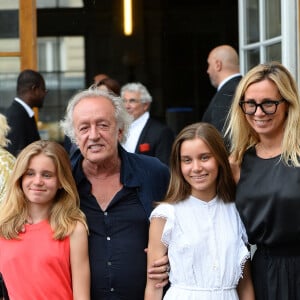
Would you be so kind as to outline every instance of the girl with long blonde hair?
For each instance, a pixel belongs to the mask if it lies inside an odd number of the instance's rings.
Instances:
[[[0,206],[0,270],[7,288],[9,299],[89,299],[90,289],[90,281],[87,236],[88,232],[84,214],[79,210],[79,199],[68,156],[63,147],[55,142],[40,140],[29,145],[21,151],[17,158],[10,180],[7,194]]]

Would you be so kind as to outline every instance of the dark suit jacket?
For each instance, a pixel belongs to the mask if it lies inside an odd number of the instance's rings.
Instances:
[[[173,132],[171,128],[160,122],[150,117],[144,127],[138,140],[137,146],[135,150],[135,153],[143,154],[156,157],[169,166],[169,161],[172,145],[175,137]]]
[[[5,114],[7,118],[7,122],[11,129],[7,137],[11,142],[8,146],[8,151],[14,155],[17,156],[20,151],[29,144],[35,141],[40,139],[39,133],[37,127],[34,117],[30,118],[27,113],[23,106],[16,101],[13,101],[10,107],[7,109]]]
[[[224,124],[230,108],[236,88],[240,81],[243,76],[238,76],[231,79],[224,84],[221,88],[214,96],[211,101],[202,118],[202,122],[210,123],[216,127],[221,133],[224,133],[223,128],[224,128]]]

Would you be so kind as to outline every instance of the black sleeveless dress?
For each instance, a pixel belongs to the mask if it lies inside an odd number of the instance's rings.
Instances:
[[[280,161],[280,156],[269,159],[262,159],[256,156],[255,148],[251,148],[245,153],[241,168],[241,174],[237,189],[236,200],[236,204],[242,220],[246,228],[250,244],[256,244],[258,248],[254,255],[251,265],[252,271],[252,277],[256,296],[256,300],[300,300],[300,168],[291,167],[286,165]]]

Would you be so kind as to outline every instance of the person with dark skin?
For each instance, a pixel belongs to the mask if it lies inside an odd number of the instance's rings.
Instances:
[[[17,96],[13,101],[6,111],[5,114],[8,124],[11,129],[7,137],[11,142],[7,147],[8,151],[15,156],[17,156],[19,152],[29,144],[40,139],[33,108],[35,107],[40,108],[43,106],[44,99],[48,91],[47,91],[44,79],[40,73],[29,69],[21,72],[18,77],[17,82]]]

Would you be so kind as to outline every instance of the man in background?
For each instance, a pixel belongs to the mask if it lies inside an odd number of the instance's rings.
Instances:
[[[134,120],[130,125],[128,137],[126,142],[121,145],[129,152],[143,154],[156,157],[169,166],[169,159],[174,138],[174,134],[171,128],[160,122],[150,117],[149,111],[152,100],[152,98],[146,87],[137,81],[136,83],[128,83],[121,88],[121,95],[128,113],[132,116]]]
[[[104,79],[109,78],[109,77],[108,75],[103,73],[98,73],[100,74],[96,74],[93,78],[94,80],[94,84],[95,84],[97,85],[100,81]]]
[[[43,106],[43,102],[47,92],[44,79],[41,74],[33,70],[27,69],[20,73],[17,80],[17,90],[16,88],[17,95],[10,106],[6,111],[7,122],[11,129],[7,137],[11,142],[6,149],[15,156],[17,156],[20,151],[29,144],[40,139],[40,137],[34,115],[34,107],[40,108]]]
[[[208,107],[202,117],[202,121],[210,123],[216,127],[224,135],[224,124],[229,111],[236,88],[242,77],[239,68],[239,58],[235,49],[228,45],[221,45],[211,50],[207,58],[208,67],[207,71],[212,85],[218,90],[210,102]]]

